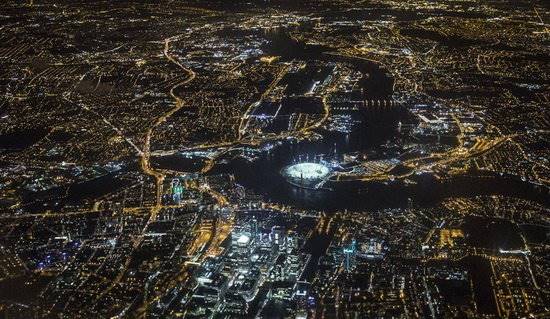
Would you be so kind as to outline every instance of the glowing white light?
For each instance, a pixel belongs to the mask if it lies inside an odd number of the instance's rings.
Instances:
[[[295,179],[312,180],[316,180],[325,178],[326,176],[330,174],[330,170],[325,166],[321,164],[313,163],[300,163],[288,167],[284,169],[284,174],[291,178]]]
[[[237,243],[240,245],[247,245],[250,241],[250,237],[246,235],[242,235],[238,238]]]

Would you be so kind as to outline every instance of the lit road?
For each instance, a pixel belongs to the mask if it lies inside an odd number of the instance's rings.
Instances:
[[[171,110],[159,117],[147,131],[140,163],[144,173],[155,178],[156,184],[156,204],[152,211],[150,221],[156,220],[156,216],[162,205],[163,183],[165,176],[165,172],[151,167],[150,158],[150,147],[151,139],[154,129],[164,122],[176,112],[184,106],[184,101],[174,93],[175,89],[192,81],[196,76],[195,72],[185,67],[178,61],[174,57],[170,55],[169,51],[171,42],[179,36],[164,39],[164,47],[163,54],[169,61],[177,66],[189,75],[184,81],[177,84],[170,89],[170,94],[175,101],[174,106]]]

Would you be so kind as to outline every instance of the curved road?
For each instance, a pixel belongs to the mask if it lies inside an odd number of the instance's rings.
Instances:
[[[171,88],[170,94],[175,101],[174,107],[166,113],[159,117],[147,131],[145,142],[141,156],[141,162],[140,160],[141,167],[144,173],[155,178],[156,182],[156,204],[152,211],[151,217],[148,223],[152,221],[156,220],[156,216],[161,207],[162,203],[163,183],[165,175],[165,171],[151,167],[150,158],[150,144],[152,135],[155,128],[165,121],[184,106],[183,100],[174,93],[175,89],[192,81],[196,76],[194,71],[185,67],[178,61],[174,57],[169,54],[170,42],[179,37],[179,36],[164,39],[164,44],[165,42],[163,53],[166,58],[172,63],[176,65],[185,72],[190,75],[183,81]]]

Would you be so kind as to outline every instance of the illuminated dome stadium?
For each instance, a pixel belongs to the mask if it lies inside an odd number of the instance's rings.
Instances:
[[[323,181],[329,176],[331,172],[329,168],[323,164],[315,163],[309,163],[301,163],[290,165],[282,169],[281,174],[286,178],[288,182],[296,186],[310,188],[318,188],[318,185]]]

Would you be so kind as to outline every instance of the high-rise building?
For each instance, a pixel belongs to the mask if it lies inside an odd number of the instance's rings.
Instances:
[[[174,178],[171,183],[171,193],[172,199],[174,203],[178,204],[181,202],[184,189],[182,184],[180,180],[176,178]]]
[[[356,241],[354,238],[348,247],[344,247],[345,263],[345,267],[348,272],[353,268],[353,264],[355,260],[356,248]]]

